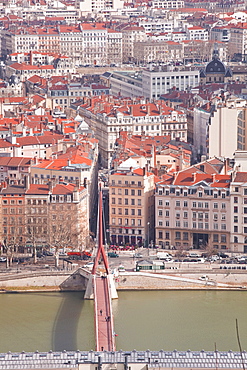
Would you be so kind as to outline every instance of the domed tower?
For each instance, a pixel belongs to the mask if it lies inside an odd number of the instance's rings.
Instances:
[[[207,64],[205,69],[201,70],[200,75],[202,84],[203,83],[222,83],[227,82],[232,79],[232,73],[230,69],[228,68],[220,61],[218,51],[217,49],[214,49],[213,53],[212,60]]]

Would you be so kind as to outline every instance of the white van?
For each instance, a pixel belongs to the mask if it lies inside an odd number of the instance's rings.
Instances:
[[[158,252],[157,254],[157,258],[161,260],[171,259],[170,258],[172,257],[169,253],[165,252]]]
[[[190,258],[197,258],[201,257],[198,253],[194,252],[190,252],[189,255]]]

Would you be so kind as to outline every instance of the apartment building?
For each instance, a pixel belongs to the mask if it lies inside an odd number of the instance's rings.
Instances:
[[[230,247],[232,251],[236,252],[247,253],[247,172],[236,172],[231,183],[230,189],[231,193],[231,234]]]
[[[151,8],[166,9],[174,9],[183,8],[184,6],[184,1],[182,0],[153,0],[149,3],[151,4]]]
[[[1,241],[6,248],[9,244],[13,246],[14,250],[18,251],[18,247],[19,245],[23,246],[25,242],[25,199],[26,183],[23,185],[9,185],[7,181],[3,181],[5,182],[1,182],[1,191],[0,195],[1,203],[0,211],[1,213],[0,218],[1,226]],[[25,251],[22,247],[21,251]]]
[[[48,92],[48,96],[51,100],[51,105],[52,109],[56,109],[56,107],[61,107],[62,110],[69,108],[71,104],[75,103],[79,99],[86,96],[96,96],[104,94],[109,95],[110,88],[103,85],[97,84],[91,83],[93,84],[83,84],[79,82],[72,82],[68,83],[68,81],[58,81],[54,84],[50,83]]]
[[[210,32],[210,36],[211,40],[216,41],[225,42],[229,42],[230,38],[230,28],[225,26],[216,26],[212,28]]]
[[[61,53],[60,42],[60,36],[57,28],[53,27],[48,27],[44,28],[40,27],[21,27],[14,30],[6,29],[1,29],[1,39],[5,41],[1,45],[2,49],[1,51],[3,55],[7,56],[12,53],[16,53],[27,52],[38,50],[41,52],[52,52],[60,54]]]
[[[216,106],[210,121],[208,128],[208,153],[209,157],[215,156],[222,157],[231,158],[236,150],[246,150],[246,144],[247,142],[245,126],[246,128],[246,100],[238,98],[231,98],[221,103]]]
[[[25,135],[26,130],[24,127],[23,134],[15,135],[11,134],[7,139],[14,147],[14,156],[36,158],[41,158],[45,159],[50,157],[53,152],[57,150],[62,150],[63,146],[62,144],[63,140],[63,135],[53,134],[47,131],[43,135],[35,136],[32,133],[28,136]]]
[[[174,60],[183,60],[183,48],[182,44],[172,41],[165,41],[155,40],[155,37],[150,36],[148,37],[153,39],[141,42],[134,42],[134,60],[138,63],[145,63],[158,62],[167,63]]]
[[[170,33],[172,32],[179,27],[180,24],[178,18],[170,19],[161,19],[153,17],[150,17],[150,18],[142,20],[141,19],[138,23],[140,27],[144,28],[146,33],[166,33]]]
[[[114,10],[123,9],[124,5],[124,1],[122,0],[76,0],[76,4],[78,8],[79,8],[82,15],[90,14],[94,13],[103,12],[107,10]]]
[[[148,166],[158,176],[168,171],[176,171],[184,169],[190,166],[191,162],[191,149],[188,143],[177,140],[171,140],[170,136],[157,136],[159,135],[152,136],[141,134],[143,135],[134,135],[129,132],[121,131],[116,141],[111,167],[116,170],[121,163],[130,158],[136,163],[136,167],[140,166],[142,168]]]
[[[228,46],[229,54],[234,57],[234,54],[238,54],[241,56],[242,60],[245,60],[247,52],[247,24],[245,23],[239,23],[236,25],[231,25],[230,32],[230,40]]]
[[[121,28],[122,35],[123,51],[123,62],[127,62],[135,60],[135,43],[141,42],[146,40],[147,36],[144,27],[140,26],[136,26],[131,25],[127,26],[123,27],[125,28]]]
[[[37,66],[30,65],[23,63],[14,63],[6,66],[5,74],[7,78],[9,78],[14,75],[21,80],[20,81],[22,82],[34,75],[36,75],[46,77],[57,74],[58,72],[54,67],[53,65]]]
[[[25,180],[26,174],[27,176],[30,172],[31,165],[33,162],[31,158],[15,157],[0,156],[0,182],[6,181],[7,178],[8,180],[10,185],[14,184],[23,185]]]
[[[155,67],[151,70],[145,69],[142,75],[142,80],[143,96],[144,96],[150,99],[158,99],[161,95],[169,92],[172,88],[176,88],[177,90],[182,91],[186,90],[187,88],[197,86],[199,83],[199,72],[200,71],[186,68],[185,69],[171,68],[164,67],[164,68]]]
[[[209,31],[199,26],[194,26],[192,27],[188,27],[187,30],[188,39],[191,40],[199,40],[208,41],[209,37],[208,32]]]
[[[103,65],[113,63],[118,63],[122,62],[122,33],[108,28],[103,23],[83,23],[73,26],[60,26],[59,30],[61,38],[61,52],[73,58],[73,60],[78,60],[81,64],[98,65]]]
[[[116,106],[112,97],[106,97],[98,98],[84,99],[85,103],[80,105],[79,112],[89,126],[95,133],[95,135],[99,142],[99,149],[101,156],[102,165],[106,167],[110,165],[111,158],[113,154],[115,142],[119,134],[119,132],[123,130],[137,135],[146,134],[154,136],[157,135],[171,135],[172,139],[178,138],[182,141],[187,141],[187,126],[186,115],[169,107],[160,101],[156,104],[152,103],[140,102],[127,101],[115,99]],[[108,101],[112,99],[111,103]]]
[[[30,184],[29,180],[29,176],[26,176],[24,185],[18,185],[14,184],[10,185],[6,182],[2,182],[0,195],[1,203],[1,213],[0,218],[2,222],[2,235],[3,244],[6,248],[10,246],[18,252],[30,252],[33,247],[39,248],[50,247],[65,247],[69,246],[78,250],[78,248],[84,249],[89,238],[88,196],[86,188],[73,184],[55,183],[50,182],[47,184]]]
[[[230,208],[230,184],[231,176],[219,173],[224,167],[224,163],[216,158],[214,158],[177,173],[173,180],[165,181],[157,184],[155,195],[155,221],[156,243],[160,245],[164,248],[186,249],[191,248],[208,248],[222,250],[229,249],[230,241],[230,230],[232,219]]]
[[[124,244],[133,245],[146,245],[155,239],[153,234],[154,226],[154,174],[147,172],[145,168],[133,168],[131,165],[133,160],[129,159],[121,164],[116,172],[113,172],[109,177],[109,225],[111,244],[124,245]]]
[[[53,179],[52,181],[70,183],[75,184],[79,183],[79,186],[83,186],[87,189],[89,201],[88,212],[89,217],[90,229],[94,231],[96,220],[95,209],[98,197],[97,195],[98,187],[98,142],[93,138],[83,137],[85,138],[81,138],[81,144],[76,146],[69,147],[65,153],[55,155],[56,158],[43,160],[34,161],[31,166],[30,170],[31,174],[31,182],[35,184],[45,184]]]
[[[28,52],[38,50],[44,53],[51,53],[62,54],[69,57],[74,61],[79,60],[80,64],[101,65],[122,62],[122,33],[108,28],[102,23],[81,23],[74,25],[59,25],[55,27],[21,27],[14,30],[4,29],[1,30],[1,49],[2,55],[7,56],[14,53]]]
[[[110,78],[111,86],[111,91],[113,95],[120,95],[124,97],[135,97],[143,96],[151,100],[154,99],[159,99],[162,94],[166,94],[173,88],[183,91],[192,87],[198,86],[200,82],[200,71],[187,68],[180,69],[172,66],[164,66],[154,67],[150,66],[150,69],[144,69],[141,73],[135,72],[116,72],[112,73]]]

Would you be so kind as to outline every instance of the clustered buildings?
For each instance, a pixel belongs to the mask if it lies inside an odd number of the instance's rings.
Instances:
[[[207,248],[236,252],[247,252],[247,147],[246,126],[247,88],[246,47],[247,14],[244,1],[210,2],[175,0],[162,0],[143,3],[137,0],[130,3],[119,0],[52,1],[14,0],[6,2],[2,0],[0,19],[0,172],[0,221],[1,225],[0,238],[2,247],[25,252],[31,248],[70,248],[82,250],[89,246],[96,231],[98,179],[98,165],[106,172],[104,191],[109,202],[109,213],[106,217],[109,242],[115,244],[154,245],[172,249]]]
[[[0,187],[1,207],[0,216],[2,225],[1,232],[1,238],[2,244],[6,249],[11,248],[18,252],[27,252],[34,246],[38,248],[70,248],[82,250],[90,244],[90,231],[95,223],[95,208],[97,200],[98,143],[96,139],[89,133],[85,133],[85,128],[80,117],[73,119],[54,118],[47,111],[40,116],[35,108],[31,109],[27,101],[21,100],[20,114],[19,118],[9,117],[1,118],[0,161]],[[7,113],[15,113],[9,109]],[[15,106],[19,104],[17,98]]]
[[[169,138],[129,136],[122,133],[113,162],[114,167],[109,178],[109,196],[110,214],[109,225],[113,243],[120,244],[132,243],[151,245],[155,243],[163,248],[184,250],[192,248],[211,248],[211,250],[230,250],[234,252],[246,252],[247,245],[245,243],[247,239],[245,235],[247,219],[244,215],[247,210],[244,196],[247,194],[245,165],[246,157],[246,151],[235,151],[235,164],[225,159],[215,157],[190,166],[191,148],[179,141],[171,142]],[[150,185],[153,190],[150,194]]]
[[[234,57],[244,61],[246,53],[246,14],[244,1],[224,3],[226,8],[222,9],[220,0],[217,8],[213,9],[209,6],[191,2],[190,7],[186,2],[178,0],[170,1],[166,0],[149,2],[144,4],[136,0],[132,3],[127,3],[122,0],[107,1],[79,0],[69,2],[47,0],[42,2],[30,1],[18,1],[14,0],[5,3],[2,9],[0,41],[1,55],[9,58],[11,54],[38,51],[42,53],[54,53],[68,56],[79,65],[106,65],[133,62],[139,65],[151,62],[172,63],[175,59],[180,62],[193,58],[199,60],[208,60],[216,42],[218,46],[220,57],[224,62]]]

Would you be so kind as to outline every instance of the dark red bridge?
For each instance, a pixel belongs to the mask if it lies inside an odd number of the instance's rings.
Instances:
[[[100,189],[99,196],[99,206],[98,229],[98,247],[91,275],[91,279],[89,279],[89,284],[91,284],[89,291],[91,291],[94,298],[95,333],[96,341],[96,351],[116,351],[115,342],[115,338],[113,317],[112,310],[112,296],[115,289],[114,281],[110,274],[107,254],[106,253],[103,244],[103,229],[102,206],[102,192]],[[100,258],[102,259],[105,271],[100,274],[96,273]],[[116,298],[117,294],[114,294],[114,298]]]

